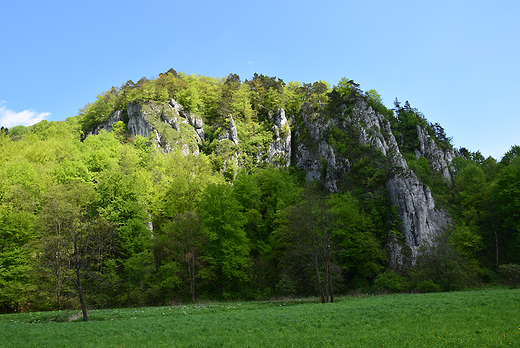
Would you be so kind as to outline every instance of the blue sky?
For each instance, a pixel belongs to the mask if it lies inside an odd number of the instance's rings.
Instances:
[[[396,98],[422,111],[429,121],[441,123],[457,148],[464,147],[498,159],[513,145],[520,144],[520,113],[518,105],[520,93],[520,20],[520,1],[483,1],[442,0],[434,1],[327,1],[179,1],[19,1],[3,1],[0,25],[0,124],[9,127],[18,124],[28,125],[43,119],[58,121],[77,114],[84,105],[95,100],[97,94],[130,80],[138,81],[143,76],[150,78],[171,69],[219,78],[235,72],[244,80],[257,73],[281,78],[285,81],[313,82],[322,79],[334,85],[344,76],[356,81],[363,90],[376,89],[390,108]]]

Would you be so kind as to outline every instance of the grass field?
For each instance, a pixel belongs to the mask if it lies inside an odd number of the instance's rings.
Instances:
[[[409,294],[377,296],[343,297],[333,304],[324,304],[307,301],[219,303],[179,306],[102,310],[96,310],[91,313],[89,322],[55,322],[67,318],[77,312],[49,312],[0,315],[0,346],[5,347],[327,347],[331,346],[366,347],[520,347],[520,290],[488,290],[410,295]]]

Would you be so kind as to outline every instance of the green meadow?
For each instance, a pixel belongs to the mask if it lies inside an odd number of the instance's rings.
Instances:
[[[5,347],[330,347],[339,346],[362,347],[518,347],[520,340],[520,290],[490,289],[460,292],[341,297],[335,303],[321,304],[311,299],[278,301],[220,303],[220,302],[191,305],[100,310],[91,311],[88,322],[73,321],[77,312],[46,312],[0,315],[0,346]]]

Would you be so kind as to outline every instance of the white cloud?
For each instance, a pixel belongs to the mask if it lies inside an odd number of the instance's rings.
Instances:
[[[16,112],[6,108],[5,103],[5,101],[0,101],[0,125],[4,127],[10,128],[14,126],[20,125],[29,126],[39,122],[43,120],[52,113],[47,112],[43,112],[39,113],[35,111],[31,110],[25,110],[20,112]]]

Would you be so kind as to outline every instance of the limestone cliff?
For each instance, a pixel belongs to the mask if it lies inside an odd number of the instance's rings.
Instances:
[[[450,220],[447,213],[437,207],[430,188],[421,182],[413,171],[409,168],[394,134],[391,120],[372,109],[364,99],[359,98],[346,105],[342,105],[333,112],[326,111],[326,105],[310,107],[304,104],[300,115],[290,115],[290,121],[283,108],[271,112],[267,121],[272,133],[272,138],[267,145],[259,146],[253,164],[269,163],[280,166],[295,166],[305,171],[308,181],[320,180],[329,192],[337,192],[349,176],[361,175],[354,172],[357,165],[367,157],[383,166],[387,176],[384,182],[390,203],[396,207],[401,221],[403,239],[389,238],[387,245],[390,264],[397,269],[403,262],[403,248],[409,248],[414,256],[422,244],[441,230]],[[129,104],[126,111],[129,132],[134,135],[152,136],[153,142],[167,152],[178,149],[185,153],[199,154],[199,146],[205,141],[202,118],[187,111],[173,99],[169,103],[149,102],[138,104]],[[242,166],[247,156],[241,149],[237,122],[230,114],[223,125],[218,126],[217,140],[219,144],[215,149],[215,154],[223,159],[223,172],[232,178],[238,167]],[[425,157],[432,169],[441,173],[447,182],[451,183],[450,163],[459,154],[451,148],[443,149],[422,127],[417,126],[418,146],[414,153],[417,158]],[[96,133],[103,129],[110,131],[113,124],[124,119],[123,111],[119,110],[108,117],[107,121],[97,126],[92,132]],[[235,166],[233,171],[225,169],[230,165]]]
[[[141,104],[128,104],[126,109],[127,119],[127,125],[130,135],[137,136],[150,137],[153,142],[165,152],[169,152],[175,149],[179,149],[186,154],[190,153],[198,155],[199,151],[199,145],[204,139],[204,135],[202,119],[193,115],[183,109],[173,98],[169,103],[165,103],[149,101]],[[109,132],[115,123],[124,120],[123,114],[123,110],[117,110],[104,122],[93,129],[89,134],[97,134],[102,128]]]
[[[273,141],[269,146],[267,160],[269,163],[287,167],[291,165],[290,158],[291,160],[291,143],[292,137],[288,119],[286,117],[285,110],[282,108],[275,111],[271,116],[271,121],[273,124],[272,128],[273,134]]]
[[[344,173],[350,171],[350,165],[349,160],[343,157],[338,157],[333,147],[329,144],[327,136],[333,123],[332,121],[323,119],[318,111],[304,105],[301,116],[303,123],[296,126],[295,137],[296,141],[293,145],[294,151],[294,165],[298,168],[305,170],[308,181],[323,180],[325,187],[330,191],[335,193],[338,189],[338,183]]]
[[[390,121],[375,111],[363,100],[359,99],[349,107],[344,106],[341,112],[331,117],[325,117],[319,112],[303,108],[302,116],[303,124],[296,127],[297,141],[293,144],[295,165],[306,171],[308,180],[321,180],[329,191],[337,191],[339,183],[346,174],[352,171],[352,164],[348,156],[339,154],[329,140],[333,126],[351,137],[356,137],[360,144],[364,145],[367,152],[378,150],[390,163],[393,168],[386,185],[390,202],[395,205],[402,223],[402,233],[407,247],[411,249],[412,256],[416,255],[418,248],[427,240],[439,232],[450,220],[447,213],[437,207],[429,187],[420,182],[414,172],[409,169],[394,135]],[[432,138],[421,128],[417,126],[417,136],[421,145],[415,152],[417,156],[425,156],[433,169],[441,172],[451,184],[451,176],[449,168],[452,159],[457,155],[455,150],[441,150]],[[403,246],[394,238],[390,238],[387,248],[391,266],[398,268],[403,264]]]

